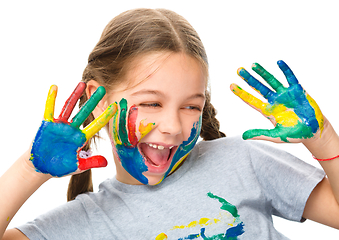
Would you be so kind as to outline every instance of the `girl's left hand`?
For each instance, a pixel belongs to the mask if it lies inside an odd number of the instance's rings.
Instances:
[[[298,81],[291,70],[284,61],[278,61],[277,64],[284,74],[289,84],[289,87],[285,87],[272,75],[257,63],[252,65],[252,69],[264,79],[275,91],[271,90],[256,79],[243,68],[238,68],[238,75],[244,79],[249,85],[261,94],[264,98],[268,100],[268,104],[262,101],[245,91],[235,84],[231,84],[231,91],[252,107],[260,112],[274,124],[275,128],[270,130],[266,129],[254,129],[246,131],[243,135],[243,139],[257,139],[268,140],[274,142],[304,142],[307,140],[318,138],[323,129],[325,119],[320,109],[316,102],[311,98],[298,82]]]

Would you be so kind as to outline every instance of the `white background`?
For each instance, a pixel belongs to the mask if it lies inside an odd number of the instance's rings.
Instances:
[[[0,66],[1,88],[0,100],[1,112],[0,124],[1,128],[1,144],[0,175],[28,148],[42,120],[46,96],[50,85],[56,83],[59,87],[56,110],[58,115],[64,102],[80,80],[89,54],[98,40],[105,25],[115,16],[123,11],[136,7],[168,8],[184,16],[198,32],[206,48],[209,59],[212,96],[212,102],[218,110],[222,130],[229,136],[239,135],[249,128],[271,128],[270,122],[245,104],[229,91],[229,85],[234,82],[238,84],[248,91],[253,92],[236,74],[237,68],[244,67],[250,70],[252,62],[258,62],[285,84],[285,80],[275,61],[282,59],[290,66],[303,86],[319,104],[323,112],[338,131],[339,130],[338,93],[339,36],[338,31],[339,18],[337,1],[286,1],[242,1],[238,0],[226,1],[172,1],[56,1],[52,3],[48,1],[29,1],[0,1]],[[12,221],[9,227],[15,227],[65,202],[69,177],[59,179],[52,179],[42,186],[23,206]],[[308,221],[302,224],[274,218],[276,228],[292,239],[338,239],[339,231]],[[93,169],[95,190],[100,182],[107,178],[113,177],[115,170],[109,141],[101,141],[99,152],[107,157],[109,165],[106,169]],[[279,144],[278,146],[319,167],[308,151],[301,145]]]

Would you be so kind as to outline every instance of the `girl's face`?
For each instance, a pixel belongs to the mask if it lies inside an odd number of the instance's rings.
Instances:
[[[119,181],[128,184],[145,184],[154,185],[159,183],[181,163],[194,146],[200,132],[201,116],[205,101],[206,78],[201,66],[198,61],[191,57],[182,53],[164,53],[148,55],[133,63],[134,68],[127,73],[126,77],[128,84],[122,84],[107,93],[107,105],[114,102],[121,103],[117,115],[109,122],[109,132],[112,143],[117,172],[116,177]],[[124,132],[136,132],[133,145],[133,136],[122,140]],[[125,118],[121,108],[127,109]]]

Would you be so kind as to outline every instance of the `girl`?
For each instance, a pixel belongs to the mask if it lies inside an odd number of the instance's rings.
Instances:
[[[283,61],[278,62],[290,85],[287,89],[257,63],[252,68],[267,81],[275,91],[270,90],[255,79],[244,69],[239,69],[239,75],[268,99],[268,103],[262,102],[235,85],[231,87],[233,92],[271,120],[276,127],[270,131],[254,130],[244,133],[244,139],[264,139],[277,142],[302,142],[311,152],[321,163],[327,175],[286,153],[257,142],[225,137],[220,131],[207,87],[208,74],[206,53],[198,35],[185,19],[171,11],[163,10],[137,9],[123,13],[112,20],[105,29],[98,43],[90,55],[83,79],[66,103],[59,117],[54,119],[53,110],[57,87],[52,86],[49,93],[43,122],[29,150],[23,154],[1,178],[0,185],[2,210],[0,214],[1,235],[5,230],[10,220],[28,197],[45,182],[51,178],[72,175],[68,193],[69,202],[16,229],[7,230],[2,239],[238,239],[287,239],[273,228],[272,214],[296,221],[310,219],[334,227],[339,228],[338,212],[339,187],[338,170],[338,154],[339,138],[312,98],[301,88],[293,74]],[[102,182],[99,193],[91,193],[90,168],[106,166],[106,160],[99,156],[90,156],[88,140],[105,124],[111,139],[117,172],[115,178]],[[81,110],[69,123],[68,119],[73,107],[80,95]],[[85,129],[79,131],[79,126],[83,121]],[[196,144],[199,135],[205,140]],[[92,109],[94,113],[85,121]]]

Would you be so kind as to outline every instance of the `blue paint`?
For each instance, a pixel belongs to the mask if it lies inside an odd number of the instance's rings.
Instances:
[[[247,71],[243,68],[241,68],[238,72],[239,76],[245,80],[248,84],[258,91],[259,91],[262,96],[267,99],[271,97],[274,93],[273,91],[272,91],[255,78]]]
[[[120,140],[123,144],[117,144],[114,137],[113,137],[114,145],[116,149],[122,165],[125,170],[132,176],[137,180],[143,184],[148,184],[148,179],[142,174],[148,171],[148,168],[146,164],[142,154],[140,152],[138,147],[133,145],[129,143],[127,130],[126,123],[127,101],[120,101],[120,109],[119,126],[118,135]],[[178,161],[192,150],[196,143],[200,134],[201,126],[201,116],[199,121],[195,123],[191,131],[190,137],[185,141],[177,148],[176,152],[173,157],[171,164],[168,170],[165,174],[163,179],[165,179],[175,165]],[[117,129],[113,126],[113,136],[117,134]],[[113,122],[117,121],[118,116],[117,113],[114,117]]]
[[[278,104],[284,104],[288,108],[293,109],[294,111],[301,120],[304,123],[312,129],[312,133],[315,134],[319,129],[319,124],[316,118],[315,110],[313,108],[306,97],[306,93],[300,84],[295,84],[285,89],[279,93],[275,93],[272,97],[268,99],[268,102],[273,105]]]
[[[297,79],[292,71],[284,61],[280,60],[277,63],[280,69],[281,69],[285,76],[287,80],[290,85],[298,84],[298,80]]]
[[[47,121],[43,121],[34,140],[31,152],[31,160],[37,171],[54,176],[61,177],[74,172],[78,169],[77,151],[83,146],[86,141],[85,134],[78,129],[73,127],[68,124],[60,122],[55,123]]]
[[[237,226],[230,228],[226,231],[225,237],[224,239],[230,240],[237,239],[238,236],[243,234],[245,232],[243,228],[244,228],[244,224],[242,222],[237,225]]]
[[[200,115],[199,121],[194,124],[191,130],[190,136],[187,141],[182,141],[184,142],[180,145],[179,146],[174,155],[170,166],[168,170],[164,176],[164,178],[168,176],[168,175],[172,170],[176,163],[181,160],[184,156],[191,152],[195,145],[198,139],[200,134],[201,128],[202,117]]]
[[[141,173],[148,171],[148,167],[145,164],[143,157],[139,151],[140,150],[136,147],[128,147],[123,144],[124,145],[115,144],[115,146],[123,167],[128,173],[143,184],[148,184],[148,179]]]

